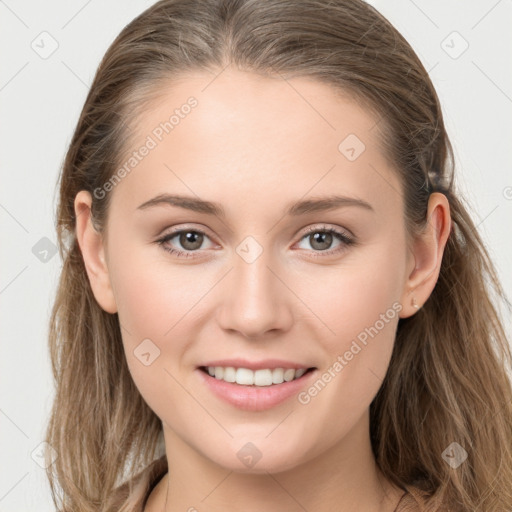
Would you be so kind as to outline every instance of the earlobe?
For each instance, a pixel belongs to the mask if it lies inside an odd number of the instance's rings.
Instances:
[[[416,313],[429,298],[438,280],[445,246],[451,231],[451,224],[450,209],[448,200],[444,194],[435,192],[430,195],[427,214],[427,221],[424,231],[414,240],[411,255],[414,262],[413,269],[408,271],[401,300],[403,308],[400,315],[401,318],[406,318]]]
[[[105,255],[105,250],[103,240],[100,233],[93,227],[91,216],[91,208],[92,200],[89,192],[82,190],[75,196],[74,206],[76,218],[76,234],[77,238],[93,293],[98,303],[103,310],[109,313],[113,314],[117,312],[117,306],[115,300]]]

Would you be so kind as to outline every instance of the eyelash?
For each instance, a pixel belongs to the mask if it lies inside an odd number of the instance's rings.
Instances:
[[[333,228],[324,226],[320,227],[314,226],[307,229],[306,233],[300,238],[299,242],[301,241],[312,233],[325,233],[334,235],[343,244],[336,249],[332,249],[321,251],[315,251],[313,250],[311,255],[314,257],[324,257],[339,253],[346,249],[346,247],[357,244],[356,243],[355,239],[350,237],[346,234]],[[174,255],[179,258],[192,258],[197,257],[194,253],[200,252],[198,250],[194,251],[184,251],[172,248],[165,245],[171,239],[182,233],[193,232],[209,237],[203,230],[189,228],[191,229],[183,229],[172,232],[157,240],[156,242],[164,250],[169,253]]]

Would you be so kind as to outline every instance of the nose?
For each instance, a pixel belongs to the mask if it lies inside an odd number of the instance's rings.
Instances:
[[[268,337],[270,333],[277,335],[289,330],[293,323],[292,304],[293,294],[287,287],[281,273],[267,256],[267,250],[263,252],[255,261],[248,262],[235,253],[233,257],[233,268],[225,281],[221,299],[221,304],[217,311],[217,320],[221,328],[227,331],[234,331],[249,339],[259,339]]]

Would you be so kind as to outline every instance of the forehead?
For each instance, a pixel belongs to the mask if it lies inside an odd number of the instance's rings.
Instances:
[[[314,79],[300,78],[265,77],[251,73],[233,70],[229,67],[217,73],[199,72],[184,75],[158,88],[157,96],[142,109],[130,124],[132,140],[119,166],[125,166],[127,177],[114,189],[114,197],[124,195],[138,204],[159,193],[172,191],[191,194],[235,205],[237,198],[241,205],[271,196],[281,204],[308,194],[319,195],[334,191],[378,203],[391,199],[396,202],[400,200],[398,177],[386,161],[380,146],[376,117],[348,95]],[[143,145],[149,148],[140,156]]]

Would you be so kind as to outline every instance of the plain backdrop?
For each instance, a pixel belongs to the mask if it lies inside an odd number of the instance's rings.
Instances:
[[[55,245],[54,213],[57,195],[55,186],[64,156],[97,66],[111,42],[125,25],[154,2],[149,0],[56,0],[43,2],[16,0],[0,0],[1,43],[0,84],[0,147],[1,155],[0,224],[2,230],[0,288],[1,315],[0,404],[0,512],[43,512],[53,510],[44,470],[39,464],[38,454],[53,397],[53,387],[47,347],[48,320],[61,264]],[[477,0],[463,2],[452,0],[372,0],[373,4],[393,23],[415,49],[429,73],[442,103],[447,129],[455,150],[459,188],[473,206],[473,216],[495,262],[508,296],[512,298],[511,247],[512,189],[512,2],[508,0]]]

